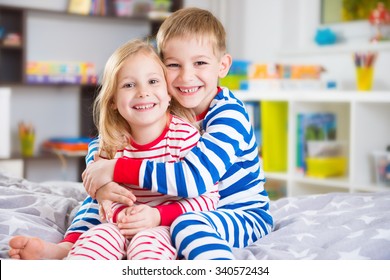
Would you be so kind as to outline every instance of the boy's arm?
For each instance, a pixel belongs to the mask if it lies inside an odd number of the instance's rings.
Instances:
[[[232,97],[227,101],[223,98],[230,93],[225,92],[225,96],[221,97],[217,95],[216,99],[220,99],[216,103],[209,111],[203,123],[205,131],[198,143],[180,162],[160,163],[146,160],[142,161],[131,159],[118,159],[116,163],[113,176],[113,180],[119,183],[125,183],[137,185],[150,190],[164,194],[186,197],[196,197],[210,190],[236,161],[239,156],[243,156],[244,151],[257,154],[257,148],[248,115],[242,102]]]
[[[68,242],[75,243],[80,235],[88,230],[94,226],[101,223],[99,213],[99,206],[97,201],[88,196],[84,201],[73,219],[71,224],[67,230],[64,238],[62,242]]]
[[[67,230],[64,239],[60,242],[66,242],[75,243],[81,234],[91,228],[95,225],[101,223],[99,215],[99,206],[97,200],[94,200],[92,197],[88,196],[84,201],[73,219],[71,225]],[[99,140],[97,136],[96,138],[91,141],[88,146],[88,151],[87,155],[85,159],[87,166],[92,163],[94,159],[94,155],[97,154],[99,146]]]
[[[99,148],[99,137],[97,136],[96,138],[92,139],[90,143],[88,145],[88,150],[87,154],[85,158],[86,164],[87,165],[95,160],[94,159],[95,154],[98,154]]]

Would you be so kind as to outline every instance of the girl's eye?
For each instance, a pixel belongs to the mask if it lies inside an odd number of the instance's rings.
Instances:
[[[133,83],[125,83],[123,86],[123,88],[132,88],[136,85]]]

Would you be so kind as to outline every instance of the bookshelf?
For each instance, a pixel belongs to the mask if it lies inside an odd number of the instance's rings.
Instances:
[[[390,143],[390,127],[388,123],[390,116],[390,94],[386,91],[374,91],[367,93],[355,91],[273,91],[263,92],[235,91],[236,96],[244,101],[286,102],[288,110],[287,124],[287,170],[277,172],[265,170],[267,180],[281,182],[284,187],[287,196],[333,192],[356,192],[383,191],[389,189],[376,183],[373,167],[373,152],[379,150],[385,150]],[[347,163],[345,176],[324,178],[318,178],[302,175],[296,171],[297,117],[298,113],[314,113],[317,112],[330,112],[335,114],[337,118],[337,139],[345,144]]]
[[[31,16],[38,14],[44,18],[57,17],[61,18],[65,17],[70,22],[90,19],[104,22],[115,21],[125,24],[141,22],[149,23],[150,31],[149,35],[155,35],[163,20],[163,17],[150,17],[146,14],[135,14],[127,16],[116,16],[113,6],[114,1],[107,1],[107,10],[102,14],[90,14],[72,13],[65,11],[49,10],[30,8],[25,8],[10,6],[0,5],[0,27],[3,31],[3,36],[0,41],[0,84],[22,84],[26,83],[26,77],[25,68],[28,56],[28,50],[31,42],[26,42],[31,39],[28,33],[27,25]],[[17,34],[20,38],[20,43],[16,45],[7,45],[5,42],[5,37],[10,34]],[[171,12],[180,9],[183,5],[183,0],[171,0]]]
[[[95,134],[94,125],[92,119],[92,103],[95,97],[97,86],[93,84],[46,83],[32,84],[27,83],[26,66],[28,61],[90,61],[96,65],[97,76],[100,76],[107,58],[115,48],[129,39],[149,36],[154,34],[158,29],[163,19],[159,17],[150,18],[146,15],[137,15],[117,17],[111,8],[105,15],[85,15],[69,13],[65,10],[48,10],[41,8],[15,6],[10,5],[0,5],[0,25],[5,31],[19,34],[21,39],[19,45],[4,45],[4,40],[0,40],[0,88],[10,89],[11,93],[9,134],[11,145],[10,158],[1,158],[1,166],[9,166],[17,174],[25,174],[26,178],[35,181],[63,179],[63,158],[67,161],[68,174],[65,179],[80,181],[80,175],[85,165],[83,156],[61,155],[60,161],[58,155],[49,156],[40,152],[40,147],[44,140],[54,137],[68,137],[91,136]],[[37,129],[36,152],[32,158],[24,158],[19,155],[19,142],[17,137],[16,128],[19,121],[31,121]],[[171,12],[180,9],[183,4],[183,0],[171,0]]]
[[[23,77],[25,54],[25,11],[22,9],[7,7],[0,7],[0,26],[2,29],[2,37],[0,43],[0,83],[18,83],[23,82]],[[17,34],[20,36],[20,40],[19,44],[6,44],[7,35],[11,34]]]

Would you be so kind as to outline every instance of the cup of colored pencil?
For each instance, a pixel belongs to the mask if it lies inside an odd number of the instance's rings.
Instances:
[[[356,71],[356,82],[357,90],[360,91],[368,91],[372,90],[373,85],[374,73],[374,65],[377,57],[377,53],[373,52],[366,52],[364,53],[354,53],[354,60]]]
[[[19,136],[21,151],[21,155],[24,157],[30,157],[34,155],[35,132],[34,127],[30,124],[26,124],[22,122],[21,122],[18,127],[19,131]]]

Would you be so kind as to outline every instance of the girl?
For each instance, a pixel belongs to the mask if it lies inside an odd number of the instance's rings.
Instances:
[[[181,160],[192,147],[196,146],[199,136],[198,130],[192,125],[180,118],[171,114],[181,115],[184,111],[177,105],[170,105],[171,98],[168,94],[165,78],[165,67],[150,45],[138,39],[127,43],[117,49],[107,61],[103,77],[101,89],[94,105],[94,114],[100,137],[99,151],[100,157],[107,159],[120,158],[125,159],[146,159],[159,161],[175,162]],[[97,212],[98,207],[96,201],[91,200],[85,203],[78,212],[79,216],[74,219],[74,224],[65,240],[71,243],[77,240],[66,259],[176,259],[176,250],[172,245],[169,231],[169,227],[173,220],[181,214],[192,210],[215,210],[219,196],[215,185],[213,190],[199,197],[184,200],[175,195],[163,195],[131,185],[124,185],[132,193],[131,197],[133,202],[131,206],[119,203],[112,203],[111,214],[104,217],[109,221],[92,227],[86,218],[83,225],[83,215],[90,215]],[[12,258],[21,258],[34,250],[28,237],[15,237],[10,243],[11,247],[10,254]],[[51,255],[40,255],[39,258],[51,258]],[[114,187],[116,183],[110,182],[106,187]],[[44,246],[54,246],[43,242]]]

